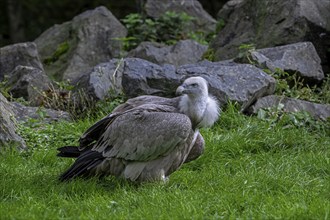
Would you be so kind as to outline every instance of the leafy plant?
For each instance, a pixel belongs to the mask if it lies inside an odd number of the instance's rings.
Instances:
[[[208,44],[211,39],[208,39],[213,37],[213,35],[205,35],[205,33],[201,31],[198,31],[194,32],[190,32],[189,31],[188,36],[187,38],[191,39],[203,45],[208,45]]]
[[[156,19],[158,24],[159,24],[157,31],[157,38],[160,42],[164,42],[168,44],[172,44],[179,40],[185,39],[189,38],[189,27],[192,21],[196,19],[194,18],[183,12],[184,13],[179,13],[168,11],[162,15],[157,19]]]
[[[330,104],[330,74],[328,74],[325,79],[324,79],[322,84],[320,88],[316,88],[315,90],[315,94],[317,94],[321,103],[323,103]]]
[[[215,50],[211,48],[208,48],[204,54],[203,53],[202,59],[206,59],[210,61],[215,61]]]
[[[273,72],[267,69],[263,70],[275,78],[277,83],[276,88],[275,94],[279,95],[283,95],[288,97],[300,99],[313,102],[320,103],[330,103],[330,78],[329,76],[325,78],[321,86],[319,88],[317,85],[311,86],[305,84],[303,79],[296,74],[290,74],[286,72],[279,68],[276,68]]]
[[[326,121],[315,120],[309,113],[305,111],[293,112],[288,112],[284,110],[284,105],[280,103],[277,107],[259,109],[257,117],[262,120],[266,121],[270,123],[271,127],[277,126],[278,127],[282,127],[283,129],[304,128],[310,132],[325,131],[323,132],[330,136],[330,120]]]
[[[129,50],[134,48],[140,43],[144,41],[148,41],[165,43],[170,45],[175,43],[179,40],[191,38],[192,37],[199,40],[205,43],[203,34],[198,33],[194,33],[189,31],[189,27],[191,23],[195,18],[185,13],[179,13],[168,11],[162,15],[158,18],[146,18],[139,14],[134,13],[128,15],[122,20],[128,30],[128,37],[120,39],[124,42],[124,49]]]
[[[226,25],[226,21],[225,23],[224,19],[219,19],[216,24],[215,34],[216,33],[217,33],[221,31],[224,27]]]
[[[249,63],[253,65],[255,64],[251,57],[251,51],[254,51],[255,49],[255,45],[253,44],[241,44],[238,49],[240,51],[235,59],[236,62],[243,63]]]
[[[129,50],[136,47],[140,42],[145,41],[156,41],[157,36],[156,33],[156,23],[157,22],[152,19],[148,18],[143,18],[141,14],[133,13],[128,15],[123,19],[122,20],[126,27],[128,31],[127,37],[122,39],[124,43],[124,48],[125,50]]]
[[[0,93],[5,97],[8,99],[10,98],[10,99],[12,98],[9,91],[10,90],[10,86],[9,88],[7,84],[8,80],[8,75],[5,75],[3,80],[1,81],[0,82]]]

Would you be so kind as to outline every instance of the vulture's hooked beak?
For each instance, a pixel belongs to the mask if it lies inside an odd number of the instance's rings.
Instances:
[[[179,96],[183,94],[185,94],[185,91],[184,93],[186,85],[184,84],[183,84],[179,86],[176,91],[176,95]]]

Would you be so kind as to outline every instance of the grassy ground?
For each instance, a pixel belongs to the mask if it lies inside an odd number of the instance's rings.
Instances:
[[[63,145],[76,143],[79,136],[94,121],[87,119],[72,123],[64,122],[48,125],[32,123],[21,127],[21,133],[27,141],[30,151],[23,153],[12,151],[2,151],[0,155],[0,219],[235,219],[330,219],[330,134],[329,123],[298,123],[290,117],[260,119],[241,115],[230,106],[222,115],[217,125],[210,129],[202,131],[207,146],[205,152],[201,158],[185,165],[171,176],[170,181],[166,184],[150,183],[137,186],[110,177],[100,181],[95,179],[61,183],[57,179],[58,175],[72,163],[71,159],[56,158],[56,148]]]

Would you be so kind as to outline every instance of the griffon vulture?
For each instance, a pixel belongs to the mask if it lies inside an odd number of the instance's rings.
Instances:
[[[60,148],[58,156],[67,157],[77,157],[75,163],[59,177],[61,181],[70,180],[77,177],[103,176],[112,175],[124,178],[134,182],[153,181],[164,181],[185,162],[195,159],[203,152],[204,141],[198,130],[198,128],[212,126],[219,116],[219,107],[217,101],[208,94],[208,85],[206,80],[201,77],[189,77],[175,91],[181,96],[173,98],[166,98],[155,96],[142,96],[131,99],[115,108],[113,112],[90,127],[81,137],[79,141],[79,147],[73,147],[69,146]]]

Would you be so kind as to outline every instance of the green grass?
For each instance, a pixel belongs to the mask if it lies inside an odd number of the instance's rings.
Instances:
[[[75,144],[80,134],[94,122],[90,119],[73,122],[62,122],[49,125],[31,124],[20,128],[21,135],[25,138],[30,150],[21,154],[15,151],[5,150],[0,153],[0,214],[0,219],[330,219],[330,135],[329,123],[317,123],[318,127],[309,125],[297,127],[288,120],[277,122],[242,115],[231,106],[222,115],[217,125],[202,132],[206,142],[206,150],[202,157],[197,160],[184,165],[180,170],[171,175],[168,184],[148,183],[137,186],[111,177],[101,180],[78,180],[67,183],[60,183],[56,177],[74,161],[56,157],[56,148],[68,144]]]

